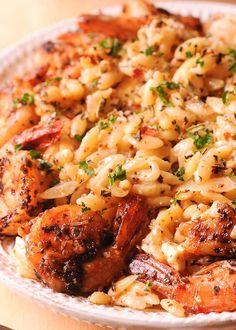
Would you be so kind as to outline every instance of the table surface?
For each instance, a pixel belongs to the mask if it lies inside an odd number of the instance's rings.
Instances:
[[[65,18],[74,16],[77,14],[88,12],[90,10],[109,5],[122,3],[122,0],[40,0],[14,0],[8,1],[4,0],[0,0],[1,9],[0,14],[0,48],[7,46],[23,37],[28,33],[40,29]],[[15,330],[42,330],[49,330],[53,329],[62,330],[68,329],[73,330],[97,330],[106,328],[87,324],[53,312],[38,304],[33,302],[26,298],[17,294],[0,284],[0,324]],[[236,0],[224,1],[227,2],[236,3]],[[16,12],[18,14],[16,19]]]

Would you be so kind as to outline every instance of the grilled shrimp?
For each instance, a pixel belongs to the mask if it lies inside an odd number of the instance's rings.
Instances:
[[[40,149],[44,149],[59,140],[63,126],[63,122],[58,119],[55,119],[46,124],[45,123],[41,123],[30,128],[24,131],[20,134],[15,136],[11,141],[15,144],[19,144],[25,149],[32,149],[36,148],[42,150]]]
[[[231,236],[232,231],[236,223],[236,210],[227,204],[222,204],[218,203],[215,203],[216,211],[217,216],[211,217],[210,215],[205,219],[198,218],[198,219],[187,222],[181,223],[178,230],[180,234],[186,238],[183,244],[186,251],[191,254],[198,255],[202,255],[223,256],[227,257],[236,258],[236,239]]]
[[[152,285],[152,290],[156,292],[163,297],[173,299],[177,301],[183,305],[187,312],[194,313],[207,313],[211,312],[236,311],[236,260],[218,261],[204,267],[199,271],[189,276],[182,276],[172,268],[155,260],[146,254],[140,254],[134,258],[129,267],[131,273],[140,275],[139,278],[140,281],[151,281]]]
[[[138,17],[143,16],[150,17],[154,18],[155,14],[157,16],[163,16],[172,17],[177,20],[183,24],[188,28],[197,30],[201,32],[202,28],[202,27],[200,19],[192,16],[184,16],[173,14],[169,12],[165,9],[156,7],[155,5],[148,2],[142,0],[138,0],[134,1],[130,0],[131,1],[127,1],[127,3],[123,5],[123,14],[126,16]]]
[[[81,16],[78,25],[81,30],[86,33],[92,32],[100,34],[106,37],[118,38],[122,41],[133,40],[136,36],[138,29],[143,25],[149,23],[153,19],[158,16],[163,15],[168,17],[172,17],[176,19],[183,24],[189,29],[195,29],[201,32],[201,24],[199,19],[192,17],[186,17],[178,15],[170,15],[167,11],[157,8],[155,13],[153,15],[149,16],[128,17],[124,16],[116,17],[101,15],[85,15]],[[109,29],[107,29],[108,23],[109,25]]]
[[[118,38],[123,41],[135,39],[138,30],[146,21],[146,17],[138,17],[140,18],[132,17],[127,18],[125,17],[115,17],[103,15],[84,15],[80,17],[78,25],[81,30],[85,32],[93,32],[101,34],[107,37]],[[109,24],[109,29],[107,28]]]
[[[25,150],[16,151],[14,146],[18,145],[24,149],[35,149],[42,150],[59,139],[62,128],[62,123],[58,120],[54,120],[48,125],[42,123],[34,126],[13,137],[9,143],[3,146],[0,152],[0,233],[7,235],[16,235],[19,229],[23,224],[41,211],[42,206],[39,194],[49,187],[51,179],[48,172],[40,170],[38,161],[32,158],[29,152]]]
[[[32,159],[27,151],[21,151],[15,152],[13,148],[7,148],[0,159],[0,233],[7,235],[16,235],[19,227],[33,216],[39,213],[38,198],[38,194],[46,189],[47,186],[46,173],[39,170],[36,160]]]
[[[26,247],[26,254],[34,269],[37,275],[43,282],[56,291],[74,294],[81,293],[88,293],[94,290],[101,289],[110,285],[113,279],[120,275],[127,266],[129,260],[146,231],[147,217],[145,205],[141,197],[131,196],[120,202],[116,214],[114,221],[106,218],[102,212],[98,212],[82,210],[80,205],[65,205],[56,207],[46,211],[33,220],[33,223],[29,233],[25,235]]]
[[[28,128],[37,123],[38,118],[34,112],[31,105],[22,105],[15,109],[13,107],[11,91],[7,90],[3,91],[0,91],[0,129],[1,133],[0,138],[0,148],[15,135],[20,133],[24,130]]]

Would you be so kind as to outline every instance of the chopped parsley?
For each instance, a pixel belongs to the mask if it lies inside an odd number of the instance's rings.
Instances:
[[[190,51],[186,51],[185,54],[186,58],[188,58],[188,59],[193,57],[193,55]]]
[[[232,202],[232,203],[235,207],[236,209],[236,200],[235,198]]]
[[[151,287],[153,286],[153,282],[149,280],[145,283],[145,286],[144,291],[151,291]]]
[[[85,135],[83,134],[84,135],[75,134],[74,137],[78,142],[81,142],[83,138]]]
[[[229,91],[224,91],[223,95],[222,96],[222,101],[224,105],[225,105],[229,104],[230,100],[229,93]]]
[[[117,117],[113,115],[112,115],[108,117],[107,121],[100,121],[98,125],[101,130],[108,128],[112,124],[117,120]]]
[[[164,53],[160,51],[157,51],[157,49],[156,45],[151,45],[153,46],[147,47],[144,51],[140,52],[147,56],[151,56],[152,55],[156,56],[161,57],[165,54]]]
[[[234,95],[235,97],[236,93],[236,88],[233,89],[235,90],[228,91],[224,91],[223,95],[222,96],[222,100],[223,104],[228,105],[230,102],[230,95]]]
[[[22,144],[16,144],[14,147],[15,152],[16,152],[22,149],[23,145],[22,147]]]
[[[87,162],[85,161],[80,161],[79,164],[79,168],[83,170],[86,174],[90,176],[94,174],[94,169],[90,167],[89,166]]]
[[[200,150],[204,148],[209,145],[212,141],[213,140],[212,135],[209,129],[206,129],[204,133],[206,134],[201,135],[199,134],[199,130],[194,132],[188,132],[188,136],[192,138],[194,142],[194,147],[195,145],[196,149]]]
[[[29,153],[32,159],[36,159],[41,158],[41,153],[35,150],[30,150]]]
[[[157,93],[160,99],[164,105],[169,106],[173,106],[173,104],[168,100],[168,96],[165,89],[174,90],[179,88],[179,84],[178,84],[174,82],[163,81],[159,86],[155,87],[151,87],[150,90]]]
[[[82,210],[81,208],[82,213],[84,213],[91,210],[91,208],[87,207],[85,203],[83,202],[81,202]]]
[[[113,115],[111,115],[111,117],[110,115],[108,119],[109,123],[113,124],[111,123],[114,123],[117,119],[117,117]]]
[[[177,169],[174,173],[179,179],[180,181],[184,181],[185,168],[183,167],[181,167]]]
[[[151,46],[145,49],[142,53],[146,55],[146,56],[150,56],[153,55],[153,54],[156,50],[156,46],[154,45],[152,46]]]
[[[99,123],[99,127],[101,130],[105,129],[109,127],[109,123],[108,122],[100,121]]]
[[[28,105],[33,105],[35,102],[34,97],[33,95],[28,93],[24,93],[22,97],[23,98],[17,98],[13,100],[13,107],[15,108],[19,105],[17,104]]]
[[[53,165],[49,162],[43,159],[39,159],[39,168],[43,170],[49,170],[51,169]]]
[[[102,98],[101,102],[100,102],[98,111],[99,113],[103,112],[106,104],[106,99]]]
[[[177,205],[178,201],[180,201],[179,194],[180,196],[180,192],[177,192],[175,196],[176,197],[174,197],[170,200],[170,204],[173,205]]]
[[[91,83],[91,88],[95,88],[98,84],[98,79],[94,79]]]
[[[228,55],[234,60],[232,64],[229,69],[232,73],[235,73],[236,71],[236,50],[235,50],[231,48],[229,48],[228,51]]]
[[[122,165],[118,165],[115,170],[113,175],[109,174],[108,179],[108,185],[111,186],[113,185],[115,181],[122,181],[126,179],[126,170],[122,168]]]
[[[100,46],[105,49],[108,50],[109,50],[107,54],[110,56],[117,56],[120,51],[122,47],[120,40],[116,38],[113,39],[109,37],[100,41]]]
[[[153,282],[149,280],[146,282],[146,284],[148,287],[152,287],[153,286]]]
[[[59,82],[63,79],[60,77],[56,77],[52,78],[48,78],[45,82],[45,86],[49,86],[51,83],[55,82]]]
[[[203,67],[204,65],[205,64],[203,59],[199,58],[196,60],[196,64],[199,65],[201,66],[199,67]]]
[[[51,186],[52,187],[53,187],[59,183],[60,183],[60,180],[58,179],[54,179],[53,181],[52,179]]]
[[[63,166],[59,165],[61,166],[58,166],[57,170],[60,172],[63,168]]]

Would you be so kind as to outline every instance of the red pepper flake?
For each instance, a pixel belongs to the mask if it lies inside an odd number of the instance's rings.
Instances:
[[[141,78],[143,75],[143,70],[137,68],[133,70],[133,78]]]
[[[137,103],[133,103],[132,106],[132,108],[136,109],[140,109],[141,107],[141,105]]]
[[[224,137],[227,141],[231,136],[231,134],[229,132],[225,132],[224,135]]]
[[[144,126],[140,128],[140,131],[141,135],[145,135],[154,137],[158,137],[158,132],[155,128],[147,127],[149,126]]]

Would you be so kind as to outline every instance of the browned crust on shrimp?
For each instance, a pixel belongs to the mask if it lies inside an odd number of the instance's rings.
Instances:
[[[15,136],[13,139],[13,143],[16,144],[21,144],[23,149],[32,149],[36,148],[39,149],[43,149],[58,141],[61,135],[61,133],[63,126],[62,121],[58,119],[57,119],[45,124],[41,123],[30,128],[24,131],[19,135]]]
[[[16,235],[18,230],[22,225],[40,212],[40,208],[38,196],[39,193],[46,189],[47,186],[46,173],[42,173],[38,168],[38,165],[36,161],[31,159],[27,151],[20,151],[16,154],[9,150],[7,150],[0,159],[0,201],[1,205],[0,216],[0,233],[7,235]]]
[[[132,17],[127,18],[125,17],[115,17],[103,15],[82,15],[79,20],[78,25],[82,31],[87,33],[92,32],[101,34],[105,37],[118,38],[123,41],[135,39],[138,29],[146,22],[146,18],[142,17],[138,18]]]
[[[199,219],[192,221],[181,223],[179,227],[180,234],[186,237],[184,244],[185,249],[188,253],[196,255],[202,255],[223,256],[232,258],[236,258],[236,240],[231,237],[230,235],[233,229],[236,224],[236,211],[232,207],[227,204],[220,204],[217,211],[220,216],[213,218],[209,217],[208,219]]]
[[[26,237],[26,245],[27,255],[36,272],[43,282],[55,290],[62,292],[68,292],[73,294],[84,293],[88,293],[106,287],[127,268],[128,261],[135,251],[137,245],[145,235],[147,227],[147,211],[143,203],[143,199],[137,196],[130,196],[120,202],[115,219],[108,220],[104,219],[101,212],[95,212],[89,211],[81,214],[81,207],[77,205],[65,205],[54,208],[47,211],[38,216],[34,221],[30,232]]]
[[[187,312],[192,313],[207,313],[211,312],[236,311],[236,260],[218,261],[213,263],[208,266],[202,268],[201,271],[189,276],[182,276],[176,271],[168,265],[159,262],[146,254],[140,254],[134,258],[129,267],[131,273],[139,275],[138,280],[143,282],[150,281],[152,284],[151,289],[156,292],[163,298],[168,298],[173,299],[182,304]]]

